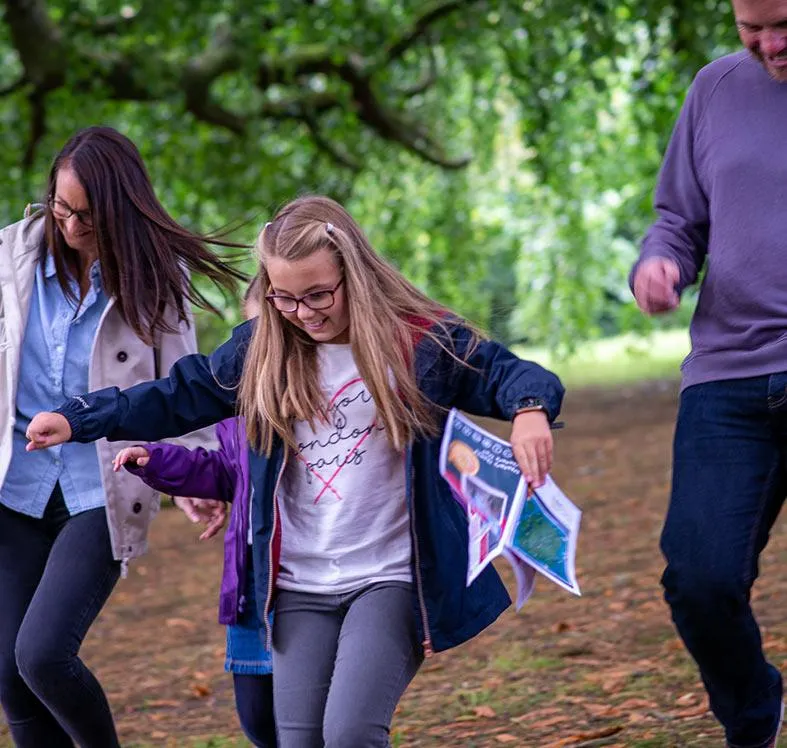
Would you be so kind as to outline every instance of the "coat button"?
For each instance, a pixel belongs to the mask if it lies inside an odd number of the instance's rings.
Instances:
[[[128,355],[124,350],[123,352],[122,350],[118,352],[116,357],[118,361],[122,363],[126,361],[128,357]]]
[[[134,514],[138,514],[141,512],[142,508],[142,504],[139,502],[135,502],[132,507],[132,510]]]

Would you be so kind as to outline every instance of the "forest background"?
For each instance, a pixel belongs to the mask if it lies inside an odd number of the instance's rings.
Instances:
[[[163,203],[185,225],[206,232],[234,229],[234,239],[250,243],[278,206],[301,193],[326,193],[345,203],[378,248],[427,293],[453,307],[508,344],[539,345],[559,356],[590,340],[653,328],[634,308],[626,278],[652,213],[652,191],[662,154],[689,83],[702,64],[737,47],[729,0],[481,0],[135,0],[4,0],[0,32],[0,222],[17,221],[27,202],[43,199],[49,164],[66,139],[80,127],[98,123],[115,125],[138,144]],[[239,321],[237,299],[213,297],[225,311],[224,319],[200,316],[201,345],[209,350]],[[680,313],[655,324],[683,328],[693,307],[690,297]]]

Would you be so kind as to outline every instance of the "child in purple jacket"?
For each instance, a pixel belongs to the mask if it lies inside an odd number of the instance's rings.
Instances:
[[[114,464],[117,471],[123,465],[150,486],[165,494],[232,502],[228,527],[225,533],[224,562],[219,605],[219,622],[227,625],[227,639],[225,669],[232,673],[237,710],[243,731],[254,745],[275,748],[276,742],[273,708],[271,652],[265,648],[255,598],[251,555],[249,462],[245,423],[239,418],[230,418],[216,425],[219,449],[211,452],[201,448],[190,450],[175,444],[158,443],[124,449],[116,456]],[[259,315],[258,277],[249,286],[243,299],[246,319]]]

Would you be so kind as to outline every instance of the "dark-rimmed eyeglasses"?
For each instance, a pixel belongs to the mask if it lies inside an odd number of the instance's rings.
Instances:
[[[92,227],[93,222],[91,213],[89,209],[81,210],[76,210],[72,209],[64,203],[51,196],[48,202],[48,206],[53,215],[56,219],[65,221],[72,216],[75,216],[78,222],[85,227]]]
[[[299,305],[303,304],[308,308],[314,311],[320,311],[330,308],[335,303],[335,293],[344,281],[343,276],[333,288],[309,293],[299,297],[277,294],[266,294],[265,299],[279,311],[285,313],[293,313],[297,312]]]

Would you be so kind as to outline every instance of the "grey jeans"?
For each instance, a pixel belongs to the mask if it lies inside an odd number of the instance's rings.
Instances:
[[[403,582],[381,582],[343,595],[326,595],[279,590],[275,611],[273,635],[274,706],[280,748],[357,748],[389,746],[389,729],[395,707],[420,666],[423,657],[415,629],[411,585]]]

